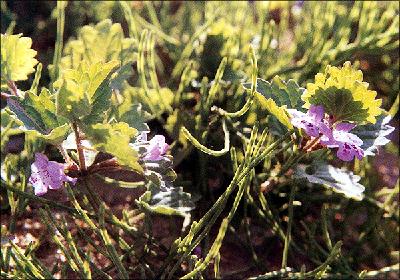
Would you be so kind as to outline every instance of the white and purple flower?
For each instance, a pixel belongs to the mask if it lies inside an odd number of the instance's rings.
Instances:
[[[34,162],[31,166],[31,175],[29,179],[29,183],[31,183],[34,188],[34,193],[39,196],[43,195],[47,193],[48,189],[58,189],[62,188],[65,182],[69,182],[75,184],[78,178],[74,178],[67,176],[64,172],[64,164],[59,163],[54,161],[49,161],[45,154],[40,153],[36,153]]]
[[[162,155],[163,157],[167,151],[169,147],[169,146],[165,141],[165,137],[161,135],[155,135],[149,142],[149,146],[146,148],[147,152],[143,159],[146,160],[157,161],[162,159]]]
[[[170,146],[167,144],[163,135],[156,135],[148,142],[147,137],[148,132],[144,131],[137,137],[135,143],[129,144],[136,150],[140,153],[141,157],[144,161],[159,161],[165,158],[166,153]]]
[[[339,123],[332,129],[326,129],[324,134],[321,138],[320,143],[330,148],[338,148],[337,154],[338,158],[344,161],[350,161],[357,157],[360,161],[364,156],[364,152],[361,148],[363,141],[357,136],[349,131],[355,127],[356,125],[349,123]]]
[[[304,129],[308,136],[317,137],[319,136],[319,128],[321,123],[324,116],[324,108],[321,106],[317,106],[311,105],[310,108],[306,114],[303,113],[294,109],[290,109],[288,110],[292,117],[291,121],[294,126],[300,128]]]
[[[349,131],[357,125],[350,123],[333,123],[332,117],[324,114],[324,108],[320,106],[311,105],[307,113],[306,114],[293,109],[288,110],[291,115],[291,122],[295,127],[303,129],[308,136],[316,138],[316,137],[320,137],[319,143],[329,148],[338,148],[337,153],[338,158],[344,161],[350,161],[357,157],[360,161],[364,156],[364,152],[361,148],[363,141],[357,136]]]
[[[172,187],[172,182],[170,177],[169,179],[168,171],[172,166],[172,157],[166,154],[170,146],[167,144],[163,135],[155,135],[151,140],[147,140],[147,134],[150,132],[144,131],[136,137],[136,142],[129,144],[138,152],[140,157],[143,161],[144,171],[145,177],[149,180],[156,180],[158,185],[163,191]]]

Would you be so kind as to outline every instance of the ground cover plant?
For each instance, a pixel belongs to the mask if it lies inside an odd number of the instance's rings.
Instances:
[[[398,163],[399,49],[399,2],[391,2],[264,2],[260,1],[224,2],[149,2],[123,1],[47,2],[1,1],[1,279],[372,279],[399,279],[399,167]]]

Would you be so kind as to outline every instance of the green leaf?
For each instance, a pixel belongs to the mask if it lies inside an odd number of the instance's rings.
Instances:
[[[34,58],[37,52],[31,48],[32,42],[31,38],[27,37],[22,37],[21,38],[22,34],[15,35],[1,34],[1,88],[4,89],[7,87],[7,81],[19,81],[28,79],[28,75],[34,72],[34,66],[39,62]]]
[[[303,178],[307,179],[310,183],[320,184],[329,187],[336,192],[341,193],[350,198],[360,200],[363,198],[363,194],[365,187],[358,183],[361,178],[349,171],[341,169],[319,162],[318,164],[310,165],[305,165],[301,164],[296,167],[295,173],[295,177],[299,178]]]
[[[110,83],[110,87],[113,89],[121,90],[123,88],[124,84],[125,81],[129,79],[132,75],[132,63],[128,63],[126,64],[121,66],[111,77]]]
[[[363,145],[360,147],[364,150],[364,154],[374,156],[377,150],[378,150],[378,146],[384,146],[391,141],[386,137],[390,134],[396,129],[388,124],[392,118],[390,115],[381,114],[381,115],[377,117],[377,120],[375,124],[369,124],[361,126],[358,126],[350,132],[360,137],[363,141]]]
[[[283,81],[279,76],[275,76],[271,82],[269,82],[259,78],[257,79],[256,94],[256,98],[261,105],[260,107],[265,108],[281,123],[287,128],[292,129],[293,127],[286,111],[287,107],[291,108],[300,109],[302,104],[301,100],[301,96],[305,89],[300,87],[294,80],[290,80],[287,82]],[[251,88],[251,83],[243,83],[242,85],[245,89],[250,90]]]
[[[36,130],[42,133],[48,133],[39,113],[35,109],[24,103],[25,102],[17,97],[13,96],[8,98],[7,99],[7,104],[10,109],[15,115],[24,125],[26,129],[31,130]]]
[[[7,103],[10,109],[18,120],[21,121],[24,126],[24,132],[36,138],[40,138],[49,143],[56,145],[61,143],[67,137],[70,132],[70,127],[62,117],[57,117],[55,114],[55,105],[49,92],[47,89],[43,88],[40,95],[38,96],[29,91],[25,92],[25,96],[24,99],[12,96],[7,99]]]
[[[368,109],[363,108],[364,105],[362,101],[355,101],[351,91],[343,88],[339,89],[335,87],[330,87],[326,89],[317,89],[313,95],[309,99],[309,103],[316,105],[322,105],[324,108],[327,114],[335,116],[335,120],[340,121],[346,121],[363,122],[369,116]]]
[[[129,145],[131,138],[137,134],[137,130],[130,127],[127,123],[119,122],[120,123],[108,124],[96,124],[89,126],[84,126],[82,127],[88,139],[92,143],[94,148],[100,151],[114,155],[116,157],[120,164],[129,167],[138,172],[143,172],[143,169],[138,162],[138,153]]]
[[[140,132],[146,131],[150,131],[149,127],[148,126],[145,121],[150,118],[150,114],[142,109],[142,105],[139,103],[140,104],[135,104],[131,105],[130,110],[123,113],[121,117],[120,116],[120,121],[126,122],[127,123],[132,127],[136,129]]]
[[[42,89],[40,95],[38,96],[33,93],[29,91],[25,92],[25,98],[20,98],[15,96],[11,96],[7,98],[7,103],[10,109],[16,116],[24,125],[27,130],[35,130],[42,134],[48,134],[52,129],[60,126],[66,122],[63,119],[58,117],[55,113],[55,105],[49,92],[47,89]]]
[[[260,78],[257,78],[257,82],[256,91],[260,94],[267,99],[273,99],[277,106],[281,107],[285,105],[289,108],[296,109],[300,109],[302,105],[301,96],[305,90],[305,89],[301,87],[293,80],[288,80],[288,82],[283,81],[279,76],[275,76],[271,82],[269,82]],[[246,89],[251,90],[251,83],[243,83],[242,86]]]
[[[123,101],[118,107],[117,110],[117,117],[118,121],[127,122],[131,128],[132,127],[138,130],[138,132],[151,131],[145,121],[151,120],[151,115],[143,109],[142,103],[138,103],[133,100],[133,96],[130,94],[126,94]]]
[[[93,26],[85,26],[80,29],[76,40],[72,40],[66,43],[64,50],[64,56],[61,60],[61,68],[64,69],[77,68],[81,61],[86,61],[92,63],[103,62],[108,62],[114,60],[118,60],[123,65],[136,60],[137,52],[137,41],[132,38],[125,38],[123,32],[121,25],[118,23],[112,23],[110,19],[106,19]]]
[[[191,194],[184,192],[182,187],[176,187],[170,188],[164,191],[160,190],[159,188],[154,186],[154,183],[150,182],[149,191],[147,191],[137,200],[138,204],[147,210],[153,213],[164,215],[172,215],[185,216],[188,212],[194,208],[194,204],[191,199]]]
[[[53,129],[52,130],[49,134],[42,134],[38,132],[35,130],[30,130],[26,131],[27,134],[31,134],[32,136],[37,138],[41,138],[47,142],[54,145],[57,145],[63,142],[68,136],[71,130],[69,124],[65,124],[60,126]]]
[[[111,90],[108,84],[109,84],[108,78],[113,70],[117,67],[118,63],[117,61],[111,61],[107,63],[103,63],[99,62],[91,65],[85,62],[82,62],[77,69],[66,70],[64,73],[63,78],[54,83],[54,87],[60,88],[57,95],[56,100],[57,113],[72,120],[75,120],[87,116],[91,116],[84,120],[87,123],[93,122],[99,119],[102,114],[110,107]]]
[[[267,99],[263,96],[257,92],[256,92],[255,96],[257,101],[258,101],[261,106],[259,107],[267,109],[277,120],[287,128],[292,129],[293,129],[293,125],[291,124],[290,119],[286,110],[286,106],[279,107],[272,98]]]
[[[87,124],[90,123],[102,122],[104,118],[105,114],[104,113],[108,110],[110,109],[111,103],[111,99],[112,91],[109,85],[109,81],[108,80],[104,80],[103,82],[98,88],[94,94],[91,101],[91,113],[83,118],[83,122]]]
[[[87,115],[90,113],[91,109],[89,98],[87,93],[83,85],[81,85],[74,80],[64,79],[59,90],[57,94],[56,101],[56,113],[71,120],[75,120]]]

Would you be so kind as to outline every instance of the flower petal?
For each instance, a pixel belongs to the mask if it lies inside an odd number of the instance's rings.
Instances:
[[[321,121],[324,116],[324,110],[323,106],[321,106],[311,105],[307,114],[308,115],[314,119],[314,120],[318,122]]]
[[[144,157],[143,159],[146,160],[157,161],[161,159],[164,154],[165,154],[169,147],[169,146],[165,141],[165,137],[161,135],[156,135],[149,141],[149,145],[147,148],[147,153]]]
[[[339,131],[349,132],[351,130],[356,126],[355,124],[347,123],[343,123],[345,122],[341,123],[340,123],[336,125],[335,129]]]
[[[349,144],[343,143],[345,144],[340,144],[337,153],[338,158],[344,161],[350,161],[354,159],[354,151],[347,145]]]
[[[42,195],[46,193],[50,189],[59,189],[63,187],[65,182],[70,182],[75,184],[77,178],[72,178],[64,174],[64,165],[60,163],[53,161],[49,161],[47,157],[43,154],[37,153],[35,156],[35,162],[31,166],[31,175],[29,179],[29,183],[31,183],[34,188],[35,195]]]

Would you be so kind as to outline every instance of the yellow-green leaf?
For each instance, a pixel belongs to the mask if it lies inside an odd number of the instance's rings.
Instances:
[[[382,103],[382,99],[375,99],[377,95],[376,91],[368,89],[369,84],[363,81],[363,73],[359,70],[354,69],[348,60],[341,68],[328,65],[323,73],[319,73],[315,75],[315,83],[307,83],[307,89],[301,97],[305,102],[304,107],[308,108],[310,104],[319,105],[323,105],[326,111],[330,114],[334,116],[335,120],[340,121],[354,121],[360,123],[368,122],[372,123],[376,123],[376,117],[382,113],[380,107]]]
[[[138,172],[143,172],[143,169],[138,162],[138,153],[129,144],[132,138],[137,134],[137,130],[130,127],[127,123],[119,122],[120,123],[108,124],[102,124],[100,123],[89,126],[84,126],[83,129],[88,139],[93,143],[93,147],[98,150],[104,152],[114,155],[116,157],[120,164],[129,167]]]
[[[256,92],[256,98],[260,104],[261,106],[259,107],[267,109],[270,113],[278,119],[280,123],[281,123],[289,129],[293,129],[293,125],[291,124],[290,119],[286,110],[286,106],[278,106],[272,98],[266,98],[262,95],[260,93]]]
[[[112,60],[120,60],[121,64],[125,64],[129,61],[133,61],[136,57],[137,53],[137,40],[130,38],[125,38],[123,32],[121,25],[118,23],[112,23],[110,19],[106,19],[93,26],[83,26],[78,32],[78,39],[67,42],[64,49],[64,55],[61,60],[61,69],[77,68],[80,63],[85,60],[90,63],[104,62],[108,62]]]
[[[70,125],[69,124],[65,124],[60,126],[53,129],[52,130],[49,134],[42,134],[38,132],[35,130],[31,130],[25,131],[25,133],[30,134],[35,137],[40,138],[49,143],[55,145],[57,145],[63,142],[67,137],[71,131]]]
[[[54,83],[54,87],[60,89],[57,95],[57,100],[56,104],[57,108],[57,113],[72,120],[81,118],[95,113],[97,117],[102,114],[102,109],[108,109],[109,100],[111,96],[111,90],[107,84],[102,86],[100,86],[118,65],[118,61],[111,61],[107,63],[98,62],[90,65],[86,62],[82,62],[77,69],[65,70],[63,77]]]
[[[21,38],[22,34],[12,35],[5,34],[1,34],[1,88],[4,89],[7,85],[7,81],[19,81],[28,79],[28,75],[34,72],[34,66],[39,62],[34,58],[37,52],[31,48],[32,42],[31,38],[27,37],[22,37]]]

